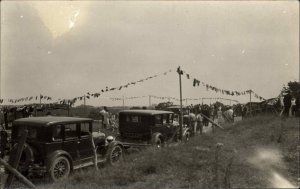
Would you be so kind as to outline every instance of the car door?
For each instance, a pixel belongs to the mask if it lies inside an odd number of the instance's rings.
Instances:
[[[93,146],[91,138],[92,132],[91,134],[92,128],[92,123],[90,122],[83,122],[79,124],[80,131],[79,142],[78,149],[79,147],[79,152],[81,161],[88,161],[92,158],[93,158],[94,153],[93,148]]]
[[[64,132],[63,135],[63,147],[62,147],[64,151],[68,152],[71,156],[74,162],[76,162],[79,160],[79,156],[80,157],[78,144],[80,143],[79,141],[79,137],[78,133],[79,133],[78,127],[79,128],[76,123],[67,123],[69,124],[64,124],[63,127]]]

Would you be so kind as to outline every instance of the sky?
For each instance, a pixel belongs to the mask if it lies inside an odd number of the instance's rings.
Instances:
[[[15,99],[43,94],[58,99],[69,99],[89,93],[99,92],[106,87],[116,87],[154,75],[162,73],[171,69],[173,72],[133,85],[121,90],[112,91],[105,93],[98,98],[86,100],[87,105],[102,105],[115,106],[122,105],[122,101],[111,101],[110,97],[117,98],[139,96],[147,96],[139,99],[125,100],[125,105],[149,105],[149,95],[179,98],[179,82],[178,75],[175,70],[179,65],[187,73],[193,77],[208,84],[227,90],[240,91],[251,89],[259,95],[265,98],[277,97],[284,84],[290,81],[299,80],[299,3],[295,1],[142,1],[50,1],[46,2],[38,1],[1,1],[1,85],[0,98],[7,99]],[[193,87],[193,80],[187,79],[184,74],[182,78],[182,88],[183,98],[230,98],[244,103],[249,101],[249,95],[241,96],[228,96],[211,91],[207,91],[205,87]],[[162,100],[152,98],[151,103],[158,103]],[[200,102],[195,100],[186,102],[190,104],[195,104]],[[252,96],[252,101],[260,100]]]

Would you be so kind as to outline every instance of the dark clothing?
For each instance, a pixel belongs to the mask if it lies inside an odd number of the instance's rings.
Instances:
[[[295,101],[295,113],[296,117],[299,117],[300,115],[300,96],[299,93]]]
[[[285,95],[283,101],[285,107],[290,107],[291,105],[291,103],[292,97],[289,93]]]
[[[284,117],[288,117],[289,115],[289,109],[290,111],[292,97],[291,94],[290,95],[289,93],[285,95],[283,101],[284,105],[284,109],[283,113]]]
[[[210,118],[210,113],[208,109],[204,109],[202,113],[204,113],[202,114],[206,116],[206,117]],[[208,119],[204,117],[203,120],[203,124],[206,126],[208,126],[208,122],[209,123]]]

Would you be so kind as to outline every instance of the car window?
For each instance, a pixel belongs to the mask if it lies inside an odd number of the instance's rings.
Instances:
[[[139,121],[139,117],[137,116],[131,116],[131,122],[134,123],[138,123]]]
[[[71,139],[76,138],[78,137],[77,132],[77,128],[76,124],[66,124],[65,127],[65,139]]]
[[[60,125],[57,125],[53,126],[53,140],[62,140],[62,126]]]
[[[169,114],[169,123],[172,123],[173,121],[173,114]]]
[[[27,138],[30,139],[36,139],[37,137],[37,128],[33,127],[29,127],[25,129],[28,130]],[[18,132],[18,136],[16,137],[21,137],[24,130],[23,128],[19,128]]]
[[[90,123],[81,123],[80,130],[80,136],[89,136],[90,134],[91,128],[90,127]]]
[[[155,115],[155,124],[162,124],[162,115]]]
[[[126,122],[130,122],[130,116],[128,115],[126,115]]]
[[[168,119],[168,114],[164,114],[163,117],[163,124],[167,124],[169,120]]]

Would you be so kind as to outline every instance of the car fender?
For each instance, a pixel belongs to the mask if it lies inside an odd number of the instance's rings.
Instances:
[[[164,139],[161,133],[157,132],[156,132],[152,134],[152,142],[151,140],[152,144],[155,144],[155,142],[158,141],[156,140],[160,138],[161,140],[165,140]]]
[[[67,152],[63,150],[57,150],[53,152],[48,156],[47,155],[46,164],[45,163],[47,170],[50,168],[52,160],[60,156],[64,156],[68,158],[70,162],[71,170],[73,169],[73,160],[70,154]]]
[[[115,146],[115,145],[119,145],[123,148],[124,148],[123,144],[119,141],[113,140],[115,141],[110,142],[108,145],[108,147]]]

